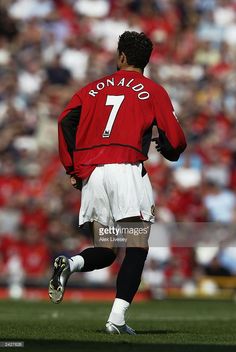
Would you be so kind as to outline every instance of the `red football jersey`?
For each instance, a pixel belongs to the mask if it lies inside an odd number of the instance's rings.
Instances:
[[[68,174],[75,174],[83,179],[87,178],[98,164],[121,163],[132,163],[141,162],[147,159],[147,155],[151,140],[151,127],[156,124],[164,139],[164,144],[180,154],[185,149],[186,145],[184,134],[176,118],[169,96],[163,87],[135,71],[120,70],[111,75],[93,82],[84,87],[75,94],[59,118],[59,151],[61,160]]]

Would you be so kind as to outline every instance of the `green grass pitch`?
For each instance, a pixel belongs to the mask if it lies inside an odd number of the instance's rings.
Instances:
[[[115,352],[119,351],[126,352],[148,351],[167,352],[201,352],[236,351],[236,303],[228,301],[183,301],[165,300],[133,304],[128,315],[128,323],[139,332],[137,336],[122,335],[122,336],[107,335],[102,331],[112,303],[76,303],[64,302],[58,305],[48,302],[0,301],[0,341],[24,341],[24,347],[20,351],[67,351],[103,351]],[[7,348],[10,349],[19,350],[19,348]]]

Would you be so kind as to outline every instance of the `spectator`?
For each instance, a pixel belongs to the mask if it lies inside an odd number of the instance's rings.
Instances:
[[[226,223],[230,223],[233,221],[236,205],[236,197],[233,192],[229,190],[221,189],[217,184],[212,182],[208,182],[206,193],[203,200],[209,215],[209,221],[222,222]]]
[[[60,64],[60,56],[56,56],[54,59],[54,60],[51,65],[47,67],[47,76],[49,83],[49,84],[53,84],[66,85],[70,83],[71,75],[70,71],[62,66]]]

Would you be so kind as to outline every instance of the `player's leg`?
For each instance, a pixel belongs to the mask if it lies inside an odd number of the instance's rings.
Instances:
[[[148,239],[150,231],[150,223],[141,221],[140,218],[128,218],[130,219],[125,219],[120,223],[124,226],[127,239],[127,246],[124,259],[121,266],[117,277],[116,290],[116,296],[106,326],[107,331],[110,333],[118,333],[117,330],[122,334],[123,329],[127,330],[127,326],[125,322],[125,315],[127,310],[132,302],[140,284],[144,265],[148,252]],[[137,234],[140,233],[140,236]]]
[[[54,269],[52,277],[49,284],[49,297],[53,303],[59,303],[62,301],[67,281],[72,273],[77,272],[87,272],[95,270],[104,268],[110,266],[114,261],[116,257],[117,248],[112,248],[111,242],[104,243],[101,247],[98,246],[99,243],[98,240],[94,247],[90,247],[85,249],[77,255],[68,258],[64,256],[60,256],[55,259],[54,265]],[[107,228],[97,222],[93,222],[93,228],[94,238],[98,238],[100,233],[102,232],[101,229]]]
[[[94,221],[92,225],[92,230],[94,242],[94,247],[87,248],[77,255],[70,258],[70,267],[72,272],[86,272],[101,269],[111,265],[114,261],[116,257],[117,248],[113,248],[112,242],[106,241],[99,242],[99,234],[103,233],[107,227],[95,221]]]
[[[108,174],[113,177],[108,178],[108,182],[112,190],[110,202],[112,205],[112,212],[115,219],[121,228],[122,233],[126,235],[127,242],[126,253],[117,278],[117,289],[116,296],[106,327],[108,332],[113,333],[121,333],[126,326],[125,321],[125,313],[130,305],[136,293],[139,286],[144,265],[148,251],[148,240],[150,229],[150,225],[154,220],[154,216],[153,212],[154,206],[153,196],[150,182],[146,174],[143,178],[141,165],[131,165],[127,165],[111,166],[111,173]]]

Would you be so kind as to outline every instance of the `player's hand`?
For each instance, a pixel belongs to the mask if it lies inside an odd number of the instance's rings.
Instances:
[[[82,186],[82,181],[78,176],[74,175],[70,177],[70,179],[71,183],[74,188],[80,190],[81,192]]]
[[[162,150],[160,143],[160,141],[158,137],[154,138],[152,138],[151,141],[153,141],[157,144],[156,145],[155,147],[158,152],[161,152]]]
[[[178,150],[174,150],[171,146],[164,142],[161,143],[161,142],[160,138],[156,137],[157,138],[152,138],[152,142],[153,140],[156,144],[155,149],[162,154],[167,160],[172,161],[176,161],[179,159],[180,153]]]

